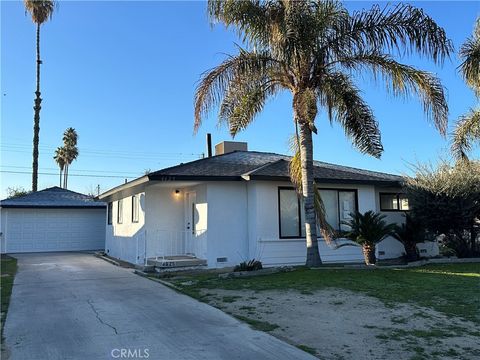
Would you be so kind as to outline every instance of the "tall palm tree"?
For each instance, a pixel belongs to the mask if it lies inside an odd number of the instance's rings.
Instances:
[[[36,87],[34,105],[34,125],[33,148],[32,179],[32,191],[37,191],[38,181],[38,161],[39,151],[38,149],[39,145],[40,119],[41,101],[42,103],[40,88],[40,66],[42,62],[40,58],[40,28],[42,24],[50,18],[51,18],[56,4],[55,0],[24,0],[24,4],[26,12],[30,13],[32,20],[36,25]]]
[[[219,65],[203,74],[195,93],[195,132],[212,108],[219,106],[219,123],[227,123],[232,137],[247,127],[262,110],[267,100],[285,89],[292,94],[293,122],[298,131],[299,157],[301,166],[300,179],[293,182],[301,185],[301,195],[304,204],[307,253],[306,266],[316,266],[321,264],[317,240],[314,187],[312,134],[317,132],[315,121],[319,108],[323,108],[331,122],[337,121],[360,151],[379,158],[383,150],[377,121],[354,81],[353,73],[367,70],[373,72],[375,79],[383,79],[388,89],[397,97],[415,93],[421,100],[425,111],[441,133],[445,134],[448,110],[442,85],[434,75],[397,62],[390,53],[417,53],[439,63],[454,50],[443,29],[421,10],[406,4],[381,9],[377,6],[350,14],[339,1],[301,1],[273,0],[268,1],[254,0],[243,1],[227,0],[208,0],[208,13],[212,20],[234,28],[245,43],[245,48],[238,48],[238,54],[229,57]]]
[[[68,179],[69,167],[72,162],[78,157],[79,153],[77,145],[78,135],[75,129],[70,127],[65,130],[63,137],[64,146],[63,146],[65,153],[65,160],[64,183],[64,188],[68,188]]]
[[[460,50],[460,56],[462,60],[460,67],[460,71],[465,81],[474,91],[477,97],[480,97],[480,16],[476,22],[474,33],[462,46]],[[472,109],[466,114],[460,117],[453,135],[452,152],[457,159],[468,159],[466,153],[471,149],[474,142],[480,140],[480,107],[475,109]]]
[[[63,187],[62,184],[62,174],[65,168],[66,162],[66,155],[65,148],[63,147],[59,147],[55,150],[54,159],[55,161],[59,167],[59,172],[60,176],[59,183],[59,187]]]

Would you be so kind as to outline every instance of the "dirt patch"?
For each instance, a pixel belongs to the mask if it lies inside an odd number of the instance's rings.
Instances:
[[[350,291],[333,289],[302,293],[295,291],[251,291],[208,289],[202,290],[203,300],[249,323],[254,327],[263,330],[312,353],[322,359],[478,359],[480,355],[480,330],[476,324],[459,318],[450,317],[430,309],[412,305],[393,304],[389,306],[374,298]]]

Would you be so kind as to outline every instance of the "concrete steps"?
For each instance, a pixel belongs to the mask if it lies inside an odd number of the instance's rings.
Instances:
[[[191,256],[169,256],[169,257],[154,259],[156,258],[148,259],[147,261],[147,265],[153,266],[157,269],[162,269],[183,268],[202,267],[207,265],[207,261],[203,259],[199,259],[195,257]]]

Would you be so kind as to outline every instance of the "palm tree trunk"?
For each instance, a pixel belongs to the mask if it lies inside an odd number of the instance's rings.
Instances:
[[[307,122],[301,120],[299,123],[300,130],[299,134],[300,138],[300,147],[302,178],[302,193],[304,202],[305,218],[306,240],[307,253],[306,262],[306,266],[311,267],[320,266],[322,263],[319,252],[317,235],[316,218],[314,199],[313,145],[312,136],[312,132]]]
[[[41,63],[40,56],[40,24],[37,24],[36,35],[36,51],[37,55],[36,76],[36,88],[34,104],[34,126],[33,149],[32,179],[32,191],[37,191],[38,183],[38,162],[39,152],[38,148],[39,144],[39,137],[40,125],[39,127],[41,104],[42,100],[40,96],[40,67]]]
[[[66,190],[67,186],[68,170],[68,165],[69,164],[65,165],[64,173],[64,177],[63,188],[65,188]]]
[[[62,170],[60,167],[59,176],[60,176],[59,181],[59,186],[61,189],[62,185]]]

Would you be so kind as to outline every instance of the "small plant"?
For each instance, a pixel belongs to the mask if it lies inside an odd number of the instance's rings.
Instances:
[[[386,237],[392,234],[395,224],[387,224],[384,219],[385,215],[380,214],[373,211],[368,211],[362,214],[358,211],[350,214],[351,219],[347,221],[342,221],[342,224],[346,225],[351,229],[344,235],[348,238],[363,246],[362,247],[366,265],[376,264],[375,248],[376,244],[381,241]]]
[[[263,267],[261,261],[254,259],[251,260],[242,262],[234,268],[234,272],[247,271],[252,271],[261,270]]]

